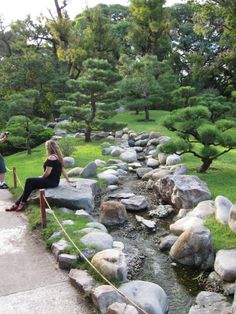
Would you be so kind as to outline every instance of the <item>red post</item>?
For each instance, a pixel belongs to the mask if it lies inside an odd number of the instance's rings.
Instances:
[[[46,208],[45,204],[46,206],[45,199],[45,191],[46,190],[42,189],[40,191],[40,205],[41,211],[42,223],[42,227],[45,228],[47,224],[46,219]]]
[[[13,182],[14,188],[17,188],[17,182],[16,169],[17,168],[13,167]]]

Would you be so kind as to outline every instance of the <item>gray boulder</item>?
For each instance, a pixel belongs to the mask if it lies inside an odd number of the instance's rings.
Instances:
[[[191,211],[187,213],[187,216],[191,216],[196,217],[203,219],[204,219],[210,216],[215,213],[215,208],[214,201],[210,200],[206,200],[201,202]]]
[[[95,228],[100,230],[106,233],[108,232],[106,227],[102,224],[98,222],[90,222],[85,225],[90,228]]]
[[[58,187],[47,189],[45,189],[45,195],[49,203],[56,206],[62,207],[66,207],[72,209],[84,209],[90,212],[93,210],[95,205],[94,200],[95,196],[100,192],[99,184],[98,184],[97,180],[87,179],[75,179],[73,185],[68,184],[65,179],[61,179]]]
[[[136,162],[137,160],[137,154],[135,150],[130,150],[132,149],[128,150],[122,153],[121,154],[120,156],[121,160],[129,163]]]
[[[230,282],[232,282],[236,280],[236,249],[231,249],[227,250],[219,250],[216,255],[214,267],[215,270],[223,280]]]
[[[171,234],[165,237],[161,237],[160,240],[159,247],[160,251],[166,251],[170,250],[170,249],[176,241],[178,238],[178,236]]]
[[[227,225],[228,224],[230,209],[232,206],[233,205],[231,201],[226,198],[226,197],[220,195],[218,196],[217,196],[215,200],[216,214],[216,220],[223,224]]]
[[[138,178],[142,178],[143,176],[153,170],[152,169],[151,167],[141,167],[136,170],[136,175],[137,173]]]
[[[210,231],[205,227],[202,226],[198,227],[194,227],[189,229],[182,233],[176,241],[171,248],[170,253],[171,258],[181,264],[199,268],[204,270],[212,267],[214,262],[214,255]]]
[[[104,171],[104,172],[99,173],[97,176],[99,179],[104,180],[107,186],[112,185],[117,185],[115,184],[119,183],[119,179],[118,176],[115,175]]]
[[[196,304],[191,307],[189,313],[187,314],[232,314],[231,308],[231,304],[228,302],[226,297],[219,293],[205,291],[201,291],[197,296],[197,297],[195,301]]]
[[[65,157],[64,156],[63,161],[64,168],[71,168],[75,166],[75,159],[72,157]]]
[[[116,302],[122,303],[124,302],[124,298],[111,286],[107,285],[102,285],[100,286],[95,288],[92,292],[92,298],[93,302],[98,309],[100,314],[107,314],[107,308],[112,304]]]
[[[118,289],[130,298],[130,299],[138,305],[145,311],[149,314],[164,314],[168,312],[168,301],[167,296],[164,290],[158,285],[151,282],[144,281],[138,280],[134,280],[136,281],[131,281],[127,283],[122,284]]]
[[[157,191],[165,202],[169,204],[173,204],[177,208],[192,208],[202,201],[207,200],[211,198],[211,194],[205,182],[201,181],[198,177],[194,176],[186,175],[168,175],[158,181],[155,185]]]
[[[137,309],[134,307],[130,305],[124,303],[120,303],[116,302],[109,306],[107,310],[107,314],[139,314]]]
[[[235,233],[236,233],[236,205],[233,205],[230,210],[229,216],[229,220],[228,223],[231,230]]]
[[[84,168],[78,167],[76,167],[72,169],[67,172],[68,176],[71,177],[79,176],[81,173],[83,169]]]
[[[70,282],[71,282],[74,287],[78,289],[83,293],[90,293],[94,287],[95,287],[96,283],[92,276],[86,271],[88,270],[71,269],[69,273]]]
[[[121,199],[121,203],[125,206],[127,210],[131,210],[138,211],[146,209],[148,207],[148,203],[145,197],[143,196],[135,196],[128,199]]]
[[[91,162],[85,166],[83,170],[81,172],[80,176],[83,178],[88,178],[95,177],[96,175],[97,170],[97,166],[95,162],[93,162],[95,161]]]
[[[152,131],[151,133],[150,131],[149,138],[150,139],[160,138],[161,137],[161,133],[156,131]]]
[[[113,240],[112,236],[104,232],[92,232],[83,236],[80,240],[81,244],[89,248],[91,247],[95,249],[97,251],[101,251],[103,250],[112,248]]]
[[[204,225],[204,221],[201,219],[197,217],[193,217],[189,216],[191,217],[184,217],[178,220],[174,223],[170,225],[170,230],[173,234],[178,235],[182,234],[185,231],[193,227],[199,227]]]
[[[124,149],[120,147],[116,146],[118,147],[114,147],[111,152],[111,154],[110,152],[111,156],[116,157],[116,156],[120,156],[120,154],[124,152]]]
[[[146,163],[147,167],[156,168],[160,165],[160,162],[157,160],[153,158],[148,158]]]
[[[186,174],[188,169],[187,169],[186,165],[180,164],[179,164],[172,166],[170,169],[170,171],[175,175],[182,175]]]
[[[58,257],[58,262],[59,268],[63,269],[67,269],[68,270],[72,268],[76,263],[77,261],[77,257],[76,255],[66,254],[60,254]]]

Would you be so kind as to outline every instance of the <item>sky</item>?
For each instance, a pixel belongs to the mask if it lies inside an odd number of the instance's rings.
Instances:
[[[9,24],[9,23],[18,19],[24,19],[28,13],[34,18],[40,15],[40,13],[49,17],[48,9],[55,13],[54,4],[54,0],[6,0],[1,2],[0,11],[0,15],[4,21],[4,25]],[[69,0],[70,2],[67,7],[67,11],[69,14],[70,18],[74,18],[75,16],[86,8],[86,6],[91,7],[95,6],[99,3],[110,4],[115,4],[128,5],[130,0]],[[180,0],[166,0],[166,5],[170,6],[175,3],[179,3],[183,1]]]

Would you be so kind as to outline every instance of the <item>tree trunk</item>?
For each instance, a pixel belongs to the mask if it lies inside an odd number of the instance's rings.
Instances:
[[[198,170],[199,173],[205,173],[207,171],[211,164],[213,160],[211,159],[202,159],[202,163],[203,162],[199,169]]]
[[[138,115],[139,115],[139,109],[135,109],[135,114]]]
[[[145,114],[145,121],[149,121],[149,112],[148,107],[145,106],[144,108]]]
[[[26,129],[27,135],[26,142],[27,154],[30,155],[31,155],[30,139],[31,136],[29,127],[29,123],[27,120]]]
[[[91,142],[91,127],[87,127],[85,131],[85,142]]]

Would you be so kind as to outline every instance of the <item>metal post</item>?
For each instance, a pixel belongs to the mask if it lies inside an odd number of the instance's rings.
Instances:
[[[17,188],[17,182],[16,169],[17,168],[13,167],[13,182],[14,188]]]
[[[40,189],[40,205],[41,211],[42,223],[42,227],[45,228],[47,224],[46,217],[46,208],[45,204],[46,206],[45,199],[45,191],[44,189]]]

